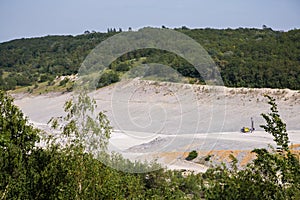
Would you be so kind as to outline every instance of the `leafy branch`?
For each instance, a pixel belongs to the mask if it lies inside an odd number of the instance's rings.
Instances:
[[[266,120],[267,124],[265,125],[261,125],[260,127],[264,129],[267,132],[271,134],[274,138],[274,140],[278,146],[280,146],[283,150],[288,151],[289,151],[289,149],[288,145],[289,141],[288,134],[286,129],[286,125],[281,119],[279,114],[278,113],[277,105],[274,98],[267,95],[264,96],[267,97],[269,99],[268,104],[271,105],[271,112],[266,114],[262,113],[262,117]]]

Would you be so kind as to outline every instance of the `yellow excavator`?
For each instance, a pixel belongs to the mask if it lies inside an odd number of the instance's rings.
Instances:
[[[251,133],[255,130],[254,126],[254,122],[252,116],[251,119],[251,128],[247,127],[242,127],[241,132],[243,133],[247,133],[251,132]]]

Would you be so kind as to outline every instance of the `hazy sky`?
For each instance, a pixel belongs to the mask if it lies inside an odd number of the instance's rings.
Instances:
[[[86,30],[92,30],[106,32],[107,28],[121,27],[124,31],[131,27],[135,29],[147,26],[160,27],[164,25],[168,27],[180,27],[184,25],[193,28],[203,28],[207,27],[216,28],[225,28],[252,27],[261,28],[264,24],[276,30],[289,30],[295,28],[300,28],[300,0],[104,0],[0,0],[0,42],[7,41],[13,39],[58,34],[70,34],[75,35],[83,33]]]

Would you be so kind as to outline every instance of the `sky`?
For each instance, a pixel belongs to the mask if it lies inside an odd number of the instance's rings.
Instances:
[[[185,26],[192,28],[236,28],[240,27],[257,28],[261,28],[263,24],[275,30],[282,30],[286,31],[296,28],[300,28],[300,0],[189,0],[83,0],[0,0],[0,42],[8,41],[13,39],[35,37],[39,37],[47,35],[77,35],[82,33],[87,30],[101,32],[106,32],[108,28],[121,28],[126,31],[130,26],[134,31],[146,26],[159,27],[163,25],[170,28]]]

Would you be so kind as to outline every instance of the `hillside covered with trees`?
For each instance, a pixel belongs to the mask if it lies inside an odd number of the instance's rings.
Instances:
[[[185,26],[174,30],[176,30],[189,36],[201,44],[213,59],[219,68],[225,85],[231,87],[258,87],[300,89],[300,30],[296,29],[285,32],[279,31],[275,31],[270,28],[256,29],[243,28],[235,29],[189,29]],[[0,89],[8,90],[13,89],[19,86],[29,86],[43,82],[52,82],[56,76],[65,75],[76,74],[82,62],[92,49],[102,41],[123,30],[112,29],[106,33],[91,32],[76,36],[48,36],[39,38],[21,39],[5,42],[0,44]],[[152,49],[144,49],[123,55],[110,66],[112,70],[103,79],[99,87],[106,85],[112,82],[118,81],[118,76],[124,72],[135,66],[135,62],[140,62],[141,57],[143,63],[161,63],[172,67],[184,76],[192,78],[194,83],[198,78],[201,83],[201,77],[198,73],[191,65],[181,58],[169,52]]]

